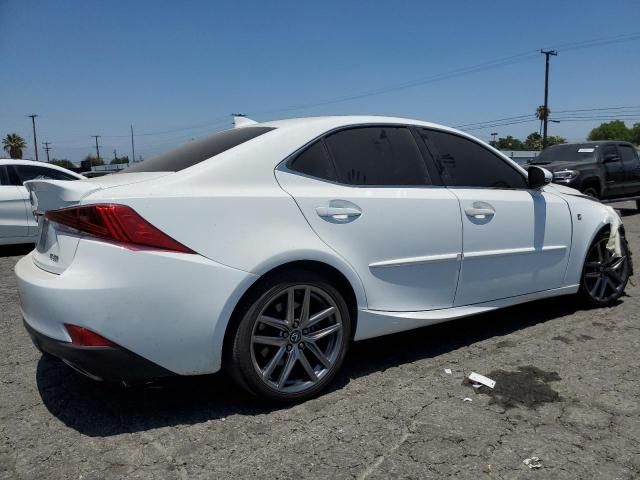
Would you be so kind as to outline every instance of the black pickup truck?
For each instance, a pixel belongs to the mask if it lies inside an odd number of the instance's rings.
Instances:
[[[619,141],[599,141],[593,142],[562,144],[549,147],[543,150],[529,165],[541,165],[553,173],[553,182],[574,188],[588,195],[604,200],[636,200],[636,205],[640,210],[640,162],[638,151],[631,143]]]

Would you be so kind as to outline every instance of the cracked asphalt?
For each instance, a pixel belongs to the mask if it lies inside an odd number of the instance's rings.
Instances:
[[[640,478],[640,287],[630,284],[618,305],[605,309],[585,309],[571,296],[527,304],[497,312],[355,344],[335,387],[321,397],[296,406],[276,409],[248,396],[221,375],[170,380],[158,388],[125,388],[88,381],[59,362],[42,356],[35,350],[22,326],[12,267],[29,249],[5,248],[0,254],[0,479],[96,479],[281,478],[384,479],[388,478],[627,479]],[[640,216],[630,203],[622,211],[632,251],[640,252]],[[473,370],[497,380],[495,390],[473,388],[462,380]],[[540,468],[531,469],[522,461],[538,456]]]

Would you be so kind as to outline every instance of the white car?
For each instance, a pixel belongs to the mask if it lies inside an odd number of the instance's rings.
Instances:
[[[26,181],[36,179],[75,180],[85,178],[80,175],[58,166],[46,163],[25,160],[5,159],[0,159],[0,245],[27,243],[36,243],[38,236],[38,226],[32,213],[27,189],[22,185]]]
[[[131,167],[124,173],[77,182],[39,180],[28,182],[42,232],[36,250],[17,263],[16,272],[26,328],[38,346],[94,378],[129,381],[166,375],[197,375],[225,369],[248,391],[276,401],[298,401],[319,393],[336,375],[351,342],[402,331],[542,298],[580,293],[594,305],[609,305],[622,295],[632,268],[623,228],[615,211],[574,190],[548,183],[552,175],[538,166],[525,171],[497,150],[462,132],[422,121],[372,116],[345,116],[296,119],[256,124],[245,118],[242,127],[217,133]]]

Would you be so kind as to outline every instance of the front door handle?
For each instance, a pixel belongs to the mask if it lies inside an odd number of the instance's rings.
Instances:
[[[333,218],[337,220],[341,220],[354,219],[360,216],[362,212],[359,209],[351,207],[333,207],[321,206],[316,208],[316,211],[319,216],[325,218],[329,217]]]
[[[478,208],[472,207],[465,209],[465,214],[470,217],[478,218],[480,219],[492,216],[496,213],[492,208]]]

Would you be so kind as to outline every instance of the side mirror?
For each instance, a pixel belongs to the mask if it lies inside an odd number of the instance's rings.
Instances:
[[[609,154],[604,157],[603,163],[611,163],[616,162],[620,160],[620,157],[617,155],[613,154]]]
[[[553,178],[553,174],[549,170],[536,166],[530,166],[528,170],[528,182],[529,188],[534,189],[538,189],[551,182]]]

